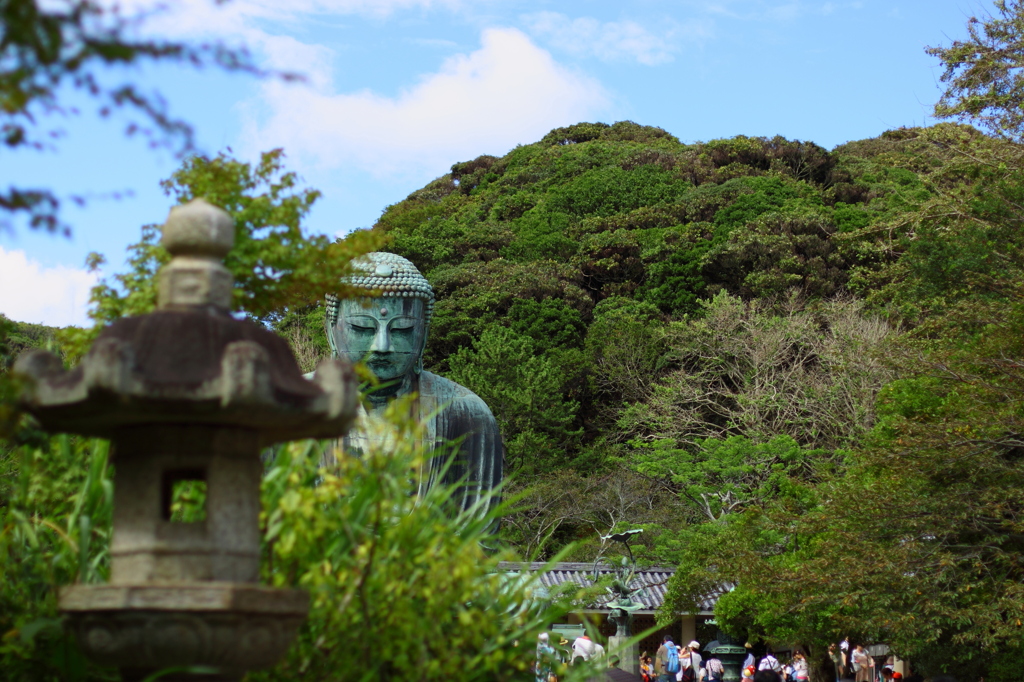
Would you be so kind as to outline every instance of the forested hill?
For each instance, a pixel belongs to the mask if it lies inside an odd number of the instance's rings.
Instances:
[[[883,638],[908,654],[943,662],[945,629],[925,643],[918,622],[973,622],[976,614],[1016,609],[1009,600],[992,607],[985,594],[1013,594],[1021,546],[998,523],[981,530],[977,519],[1005,517],[1024,493],[1019,453],[1024,365],[1006,359],[1024,355],[1024,310],[1020,304],[1024,256],[1024,159],[1019,146],[956,123],[894,131],[827,150],[809,142],[743,137],[686,145],[661,129],[622,123],[571,125],[499,158],[484,156],[463,163],[385,211],[376,227],[392,237],[388,248],[413,260],[431,281],[439,298],[429,340],[428,365],[474,390],[493,408],[502,429],[512,476],[508,491],[523,496],[501,531],[522,554],[543,557],[571,545],[570,559],[588,560],[618,551],[599,540],[611,530],[643,527],[634,549],[647,562],[678,567],[664,615],[693,608],[702,595],[727,581],[741,586],[720,601],[715,618],[736,635],[823,644],[848,632]],[[958,581],[982,580],[987,587],[967,601]],[[1001,577],[979,578],[978,566],[1007,566]],[[958,628],[965,641],[984,633],[972,625]],[[919,538],[942,538],[940,546],[919,545]]]
[[[783,434],[808,447],[848,447],[871,423],[874,392],[886,376],[868,352],[887,336],[889,326],[918,316],[921,301],[914,296],[904,319],[879,318],[880,306],[908,282],[908,273],[901,261],[927,207],[942,189],[969,182],[961,170],[950,169],[963,150],[991,143],[970,127],[947,124],[931,129],[900,129],[828,150],[809,142],[743,137],[686,145],[661,129],[621,121],[613,125],[584,123],[552,131],[537,143],[520,146],[503,157],[483,156],[463,163],[385,211],[377,226],[393,238],[388,248],[413,260],[431,281],[439,298],[429,339],[428,364],[477,391],[496,411],[506,438],[510,465],[525,478],[569,468],[591,473],[635,459],[637,447],[692,447],[694,438],[745,436],[763,443]],[[838,378],[826,365],[831,352],[833,361],[861,367],[863,376]],[[800,342],[789,349],[757,330],[785,324],[782,335]]]

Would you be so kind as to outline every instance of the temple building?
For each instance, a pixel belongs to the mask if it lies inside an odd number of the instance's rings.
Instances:
[[[695,639],[703,645],[716,639],[719,633],[714,622],[714,606],[720,592],[705,598],[697,614],[681,614],[670,624],[645,637],[640,643],[639,650],[654,654],[666,633],[677,643],[686,643]],[[650,567],[636,571],[636,583],[642,586],[632,597],[643,606],[633,613],[632,632],[639,633],[656,626],[655,613],[663,604],[669,580],[674,573],[674,568]],[[615,634],[616,626],[609,616],[613,606],[597,601],[569,614],[564,623],[551,623],[551,631],[556,634],[561,633],[571,641],[569,634],[579,634],[585,622],[589,622],[606,638]],[[541,575],[540,582],[547,591],[554,592],[568,585],[586,587],[594,585],[595,565],[590,562],[558,562],[553,569]],[[550,566],[543,562],[528,563],[500,562],[499,570],[510,573],[525,571],[541,571]],[[614,575],[616,567],[598,563],[596,570],[599,579]]]

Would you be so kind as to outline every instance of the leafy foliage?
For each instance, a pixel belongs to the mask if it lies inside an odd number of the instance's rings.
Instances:
[[[86,662],[70,634],[63,631],[57,609],[56,586],[77,582],[101,582],[108,576],[113,489],[111,485],[107,443],[66,436],[55,437],[42,447],[28,446],[18,447],[0,446],[0,604],[0,667],[5,678],[13,682],[43,680],[115,679]]]
[[[31,0],[3,0],[0,4],[0,25],[4,26],[0,48],[0,144],[7,150],[51,148],[60,134],[60,129],[44,129],[44,122],[75,112],[64,103],[69,91],[79,91],[95,101],[99,115],[106,118],[119,109],[132,112],[125,133],[147,137],[151,144],[164,144],[183,152],[192,148],[191,125],[170,115],[161,96],[147,93],[130,81],[112,87],[99,75],[104,68],[141,64],[149,61],[201,67],[211,66],[229,71],[260,73],[244,50],[230,49],[218,43],[204,44],[158,40],[133,39],[140,17],[125,15],[119,6],[88,0],[48,3]],[[0,227],[10,227],[9,217],[24,216],[31,227],[70,232],[59,216],[60,199],[51,189],[12,187],[0,193]]]
[[[456,487],[436,487],[416,497],[414,479],[426,453],[417,449],[420,425],[408,423],[408,405],[397,403],[389,407],[389,416],[395,426],[397,449],[372,452],[362,458],[343,457],[336,470],[319,470],[320,450],[314,443],[294,443],[280,449],[264,480],[263,491],[267,549],[266,578],[276,585],[305,587],[312,595],[311,615],[288,659],[273,672],[254,676],[258,680],[327,679],[517,680],[532,679],[533,647],[515,644],[530,641],[559,613],[538,596],[533,577],[513,576],[497,571],[498,562],[511,556],[487,553],[494,517],[484,504],[453,516],[445,512]]]
[[[936,107],[936,115],[940,117],[954,117],[976,121],[992,132],[1019,141],[1024,137],[1024,116],[1021,112],[1021,105],[1024,100],[1024,82],[1019,71],[1024,64],[1024,4],[1018,0],[994,0],[996,14],[981,18],[972,15],[967,21],[968,39],[954,41],[949,47],[929,47],[927,53],[940,58],[945,70],[940,79],[949,85]]]
[[[506,439],[512,502],[499,537],[531,557],[593,560],[609,553],[597,536],[637,525],[647,530],[637,551],[644,561],[678,565],[662,618],[669,619],[725,588],[715,612],[719,623],[735,636],[801,645],[822,674],[827,643],[843,636],[887,643],[927,674],[944,670],[1002,679],[1021,650],[1020,412],[1024,258],[1017,80],[1021,3],[997,2],[998,19],[970,23],[971,42],[932,50],[947,65],[948,92],[936,113],[981,122],[997,137],[957,124],[896,130],[827,151],[809,142],[743,136],[687,145],[661,130],[628,122],[569,125],[506,155],[469,160],[385,210],[375,230],[424,271],[438,296],[426,357],[428,367],[473,389],[492,407]],[[364,671],[368,677],[483,675],[493,662],[508,677],[524,673],[525,658],[491,646],[528,632],[539,612],[510,609],[515,599],[486,573],[494,558],[463,538],[487,536],[487,523],[471,517],[449,517],[401,492],[419,453],[344,462],[337,471],[317,472],[314,445],[284,447],[267,479],[268,579],[314,588],[317,615],[279,676]],[[246,291],[237,308],[271,324],[301,349],[307,370],[325,350],[319,292],[337,289],[339,272],[309,272],[327,245],[303,243],[296,227],[316,195],[298,190],[275,156],[253,169],[224,158],[192,161],[168,185],[179,198],[216,194],[240,219],[240,259],[231,265]],[[162,257],[152,235],[137,246],[131,272],[99,294],[112,316],[153,305],[149,282]],[[409,623],[443,623],[454,666]],[[342,632],[366,632],[366,647],[342,647]],[[500,633],[474,608],[509,614]],[[390,656],[393,631],[410,644],[402,655]],[[387,594],[408,596],[386,613]],[[471,619],[486,637],[461,627]]]
[[[344,240],[333,241],[322,235],[304,235],[301,222],[321,193],[313,189],[297,189],[298,176],[284,170],[282,149],[264,153],[256,166],[235,160],[222,153],[214,158],[192,156],[163,184],[165,191],[182,204],[199,196],[224,209],[235,219],[235,245],[224,262],[236,280],[233,303],[234,310],[266,323],[280,321],[292,307],[302,307],[331,290],[343,294],[351,293],[338,283],[348,272],[351,259],[374,248],[378,241],[368,232],[355,232]],[[170,259],[159,242],[159,225],[143,226],[141,241],[130,246],[129,271],[114,276],[114,283],[104,280],[94,287],[89,298],[94,307],[89,313],[95,324],[91,330],[67,330],[63,339],[73,354],[81,354],[106,324],[121,317],[144,314],[156,308],[158,269]]]
[[[362,459],[342,457],[337,469],[324,470],[319,467],[322,444],[301,441],[278,448],[263,482],[264,576],[271,584],[309,589],[312,597],[312,614],[285,662],[253,679],[450,679],[455,672],[470,679],[531,680],[532,647],[516,647],[516,641],[529,641],[565,608],[540,597],[533,576],[510,576],[497,570],[497,563],[515,555],[488,553],[495,512],[485,506],[453,516],[447,513],[455,487],[437,487],[417,498],[414,473],[422,467],[424,453],[412,448],[420,427],[401,417],[408,405],[395,405],[388,416],[394,420],[399,449],[375,452]],[[0,462],[0,551],[3,578],[0,587],[0,668],[5,680],[114,680],[117,674],[95,668],[83,659],[70,635],[62,630],[56,607],[58,586],[74,582],[99,582],[107,579],[113,490],[106,443],[58,435],[45,448],[4,449]],[[196,520],[196,490],[179,490],[171,504],[177,519]],[[583,669],[572,680],[591,674]]]
[[[779,435],[764,443],[757,443],[741,436],[733,436],[726,439],[706,439],[696,441],[694,450],[673,447],[671,440],[641,444],[633,465],[642,473],[659,478],[667,478],[677,485],[680,495],[696,506],[709,521],[717,521],[748,506],[761,504],[789,487],[791,478],[807,478],[815,466],[825,455],[824,451],[802,448],[791,436]]]

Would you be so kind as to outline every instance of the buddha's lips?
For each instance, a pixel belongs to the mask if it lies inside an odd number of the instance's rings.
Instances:
[[[395,353],[374,355],[367,359],[366,364],[372,370],[385,370],[403,366],[407,361],[408,357],[415,354],[409,353]]]

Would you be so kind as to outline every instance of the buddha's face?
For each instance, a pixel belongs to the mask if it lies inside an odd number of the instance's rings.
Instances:
[[[423,347],[425,331],[425,318],[424,301],[414,298],[375,298],[342,301],[334,331],[336,344],[341,356],[352,362],[364,361],[371,371],[383,382],[395,381],[411,374],[419,359]],[[397,384],[392,390],[399,390]]]

